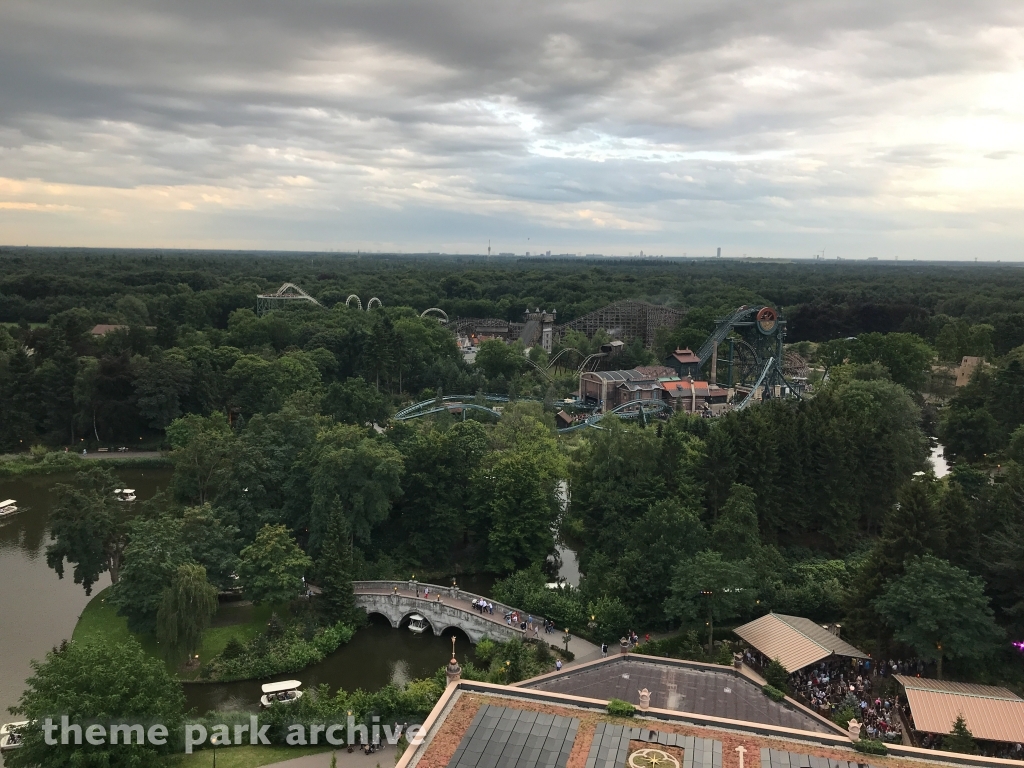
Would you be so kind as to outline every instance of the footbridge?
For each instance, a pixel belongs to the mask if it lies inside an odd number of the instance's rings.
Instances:
[[[486,636],[504,642],[517,637],[524,639],[540,639],[543,635],[543,618],[533,615],[533,624],[525,630],[507,623],[504,616],[516,611],[524,622],[529,614],[489,598],[461,590],[456,586],[444,586],[408,581],[354,581],[353,586],[357,606],[386,618],[395,629],[407,623],[411,614],[419,614],[425,619],[436,636],[441,636],[447,629],[460,629],[474,644]],[[483,613],[473,608],[471,601],[483,599],[493,604],[495,613]],[[556,635],[548,635],[549,641],[559,641]]]

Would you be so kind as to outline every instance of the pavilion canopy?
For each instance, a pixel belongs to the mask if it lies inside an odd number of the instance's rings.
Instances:
[[[766,657],[779,660],[790,673],[833,655],[864,659],[869,658],[864,653],[809,619],[774,613],[770,613],[760,618],[736,628],[735,633]]]
[[[1001,742],[1024,743],[1024,700],[1006,688],[896,675],[895,679],[904,687],[917,732],[949,734],[958,715],[963,714],[968,728],[976,739]]]

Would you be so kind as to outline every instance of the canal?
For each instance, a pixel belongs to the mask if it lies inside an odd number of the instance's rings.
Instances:
[[[78,618],[89,599],[81,586],[74,583],[69,568],[63,581],[46,564],[49,510],[55,498],[54,484],[72,481],[72,476],[50,475],[0,481],[0,498],[15,498],[21,511],[0,524],[0,657],[0,723],[11,720],[6,710],[18,701],[31,670],[31,660],[41,660],[49,649],[70,638]],[[415,678],[432,675],[450,657],[451,643],[449,638],[392,629],[386,621],[372,616],[367,626],[356,633],[351,642],[320,663],[301,672],[277,679],[299,678],[307,688],[325,682],[333,688],[376,690],[390,682],[401,684]],[[257,705],[261,680],[226,684],[188,684],[184,686],[188,705],[204,712],[210,709],[252,709]],[[147,500],[170,481],[170,470],[118,470],[123,486],[134,488],[140,501]],[[461,576],[458,581],[467,589],[489,589],[493,582],[488,578]],[[456,648],[460,661],[475,660],[467,637],[459,634]],[[106,575],[93,587],[97,592],[110,584]]]

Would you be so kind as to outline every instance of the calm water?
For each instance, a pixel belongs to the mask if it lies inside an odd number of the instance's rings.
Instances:
[[[0,481],[0,499],[15,498],[21,512],[0,523],[0,674],[0,722],[9,722],[8,707],[16,704],[24,688],[25,679],[31,674],[30,661],[44,658],[45,653],[64,639],[69,639],[79,615],[89,600],[81,586],[74,583],[70,568],[62,581],[45,563],[45,548],[48,542],[48,511],[54,499],[53,487],[56,483],[70,481],[70,476],[50,476]],[[169,481],[169,470],[125,470],[117,473],[126,486],[135,488],[140,499],[149,498]],[[110,583],[105,575],[94,587],[98,591]]]
[[[942,445],[936,442],[932,447],[930,452],[929,461],[932,466],[934,473],[937,478],[941,478],[948,474],[950,470],[949,466],[944,457],[944,449]]]
[[[277,676],[273,680],[299,679],[307,689],[325,683],[333,688],[376,690],[391,682],[400,685],[413,679],[431,676],[440,667],[446,664],[451,654],[451,635],[436,637],[430,632],[418,635],[404,628],[396,630],[384,618],[372,615],[368,626],[356,633],[352,640],[322,662],[297,673]],[[185,690],[188,706],[204,713],[209,710],[257,710],[261,686],[266,680],[221,684],[185,684]],[[475,661],[471,645],[464,634],[457,633],[456,652],[460,662]]]
[[[0,499],[15,498],[22,511],[0,524],[0,643],[0,722],[9,722],[7,708],[17,703],[31,670],[30,661],[43,658],[48,650],[71,636],[75,623],[89,599],[80,585],[74,584],[69,568],[63,581],[45,564],[45,549],[48,542],[48,512],[54,500],[53,485],[71,480],[71,476],[49,476],[0,481]],[[368,626],[357,633],[353,640],[319,665],[277,679],[298,678],[308,687],[327,682],[332,688],[375,690],[390,682],[401,684],[413,678],[430,676],[450,658],[451,644],[449,637],[437,638],[431,634],[417,635],[405,629],[395,630],[384,620],[373,616]],[[211,708],[250,709],[257,705],[261,681],[224,684],[197,684],[184,686],[188,705],[204,712]],[[140,500],[148,499],[169,482],[170,470],[125,470],[117,473],[125,486],[134,488]],[[460,575],[457,581],[467,590],[488,592],[494,580],[486,576]],[[457,636],[457,653],[460,660],[475,660],[465,635]],[[106,575],[93,587],[96,592],[110,584]]]

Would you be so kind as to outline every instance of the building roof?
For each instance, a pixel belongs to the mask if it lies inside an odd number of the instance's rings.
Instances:
[[[980,740],[1016,743],[1024,743],[1024,700],[1005,688],[896,675],[895,679],[904,687],[911,710],[916,730],[931,733],[945,734],[950,732],[957,717],[962,714],[973,736]]]
[[[592,376],[605,381],[649,381],[653,378],[643,374],[636,370],[619,370],[615,371],[598,371],[585,373],[583,376]]]
[[[650,378],[661,379],[677,380],[679,377],[676,371],[666,366],[654,365],[656,366],[638,366],[634,369]]]
[[[510,707],[494,705],[482,705],[477,713],[448,763],[450,768],[565,768],[580,725],[579,719]]]
[[[774,613],[770,613],[733,630],[736,634],[768,658],[777,659],[791,673],[834,654],[854,658],[869,658],[864,653],[809,619]]]
[[[753,683],[730,668],[654,657],[640,657],[630,654],[580,666],[567,668],[561,672],[521,683],[521,687],[602,700],[616,698],[639,704],[639,690],[645,688],[651,691],[650,706],[658,708],[765,724],[813,732],[830,733],[835,732],[809,713],[770,699]]]
[[[673,352],[670,357],[682,364],[700,364],[700,359],[695,353],[688,348],[683,349],[678,349]]]

